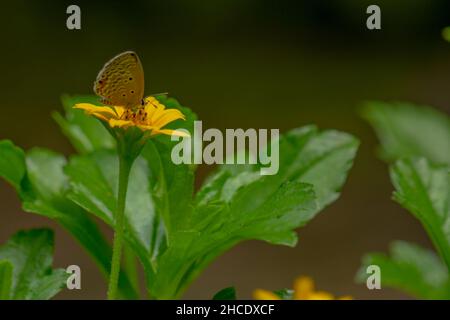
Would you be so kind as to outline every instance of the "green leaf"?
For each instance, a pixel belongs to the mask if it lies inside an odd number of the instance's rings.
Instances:
[[[99,98],[91,95],[83,96],[73,96],[65,95],[61,97],[65,112],[64,116],[58,112],[54,112],[53,116],[55,120],[59,125],[62,131],[68,138],[78,152],[82,154],[92,152],[92,151],[104,148],[110,149],[115,147],[115,141],[99,120],[91,116],[86,116],[83,110],[72,109],[76,103],[91,103],[96,105],[100,105]]]
[[[181,223],[176,226],[166,251],[158,258],[158,267],[154,281],[150,283],[150,291],[158,298],[171,298],[179,296],[187,285],[216,257],[241,241],[252,239],[260,239],[274,244],[295,245],[297,239],[294,229],[305,224],[324,207],[337,198],[350,168],[358,146],[358,141],[350,135],[333,131],[320,132],[313,126],[292,130],[280,139],[280,170],[276,176],[261,176],[259,170],[260,166],[223,166],[211,177],[195,196],[193,210],[186,208],[183,214],[178,216]]]
[[[424,299],[450,299],[450,286],[449,275],[446,267],[435,253],[429,250],[406,242],[398,241],[391,244],[390,253],[390,257],[380,253],[371,253],[366,255],[363,259],[363,265],[357,275],[357,282],[365,283],[368,276],[366,272],[368,266],[373,265],[379,266],[381,271],[381,283],[382,287],[390,287],[402,290],[417,298]]]
[[[382,144],[382,156],[388,160],[399,159],[390,168],[391,179],[395,187],[394,199],[407,209],[421,222],[446,265],[450,271],[450,187],[449,176],[450,154],[450,118],[446,115],[428,107],[422,107],[404,103],[395,103],[369,102],[363,110],[363,115],[373,126]],[[388,270],[393,274],[388,274],[388,284],[405,290],[416,296],[424,298],[440,298],[444,294],[440,291],[449,292],[448,288],[443,290],[439,285],[435,288],[422,278],[430,277],[418,265],[418,261],[411,262],[410,265],[400,264],[380,254],[373,254],[370,258],[386,265]],[[396,245],[413,257],[424,256],[424,261],[431,260],[430,254],[410,245]],[[395,258],[404,258],[395,246]]]
[[[114,151],[102,150],[88,155],[72,157],[65,170],[71,181],[71,190],[68,195],[70,199],[88,211],[94,214],[111,226],[114,226],[114,215],[116,211],[118,175],[118,158]],[[151,272],[151,259],[154,253],[164,242],[164,236],[163,229],[158,228],[159,220],[155,210],[155,205],[152,199],[151,186],[148,178],[149,174],[148,163],[140,156],[133,165],[130,175],[125,214],[127,223],[126,232],[126,237],[129,243],[141,260],[147,272]]]
[[[233,212],[246,212],[265,209],[268,214],[276,217],[276,207],[288,211],[278,199],[270,198],[278,193],[286,193],[284,202],[288,204],[289,200],[288,193],[281,187],[287,182],[297,182],[288,188],[294,188],[292,194],[298,192],[297,188],[306,188],[298,182],[308,183],[314,186],[316,208],[307,216],[302,216],[303,220],[299,220],[292,223],[296,227],[300,226],[311,218],[323,208],[338,198],[340,189],[345,181],[347,173],[350,168],[358,146],[358,141],[350,135],[330,130],[319,132],[313,125],[292,130],[280,138],[280,165],[278,174],[271,176],[261,176],[259,172],[260,166],[246,166],[240,174],[235,169],[238,165],[231,166],[227,165],[222,167],[197,194],[196,200],[200,206],[204,203],[210,203],[214,201],[229,203]],[[285,228],[284,236],[287,243],[295,244],[291,228]],[[281,234],[279,228],[268,227],[274,232],[275,238],[279,238]],[[279,224],[274,222],[268,222],[268,225]]]
[[[8,300],[10,297],[12,285],[13,272],[13,268],[12,264],[8,261],[4,260],[5,261],[0,261],[0,300]]]
[[[439,163],[450,164],[450,118],[446,115],[435,110],[429,107],[421,107],[406,103],[396,103],[368,102],[362,111],[362,116],[374,127],[382,146],[381,155],[388,160],[393,160],[405,157],[414,156],[421,156],[427,158],[434,163]]]
[[[228,287],[223,289],[218,292],[213,296],[213,300],[235,300],[237,299],[236,295],[236,291],[234,287]]]
[[[391,168],[391,179],[395,187],[394,199],[411,212],[416,218],[420,220],[441,256],[450,271],[450,166],[445,166],[433,165],[427,159],[421,158],[407,159],[397,161]]]
[[[171,147],[176,144],[165,136],[157,137],[147,144],[133,168],[138,176],[149,176],[147,183],[142,178],[131,193],[135,200],[127,199],[127,240],[144,265],[149,292],[157,298],[173,298],[179,295],[192,280],[217,256],[241,241],[249,239],[260,239],[276,244],[295,245],[297,239],[294,229],[304,224],[322,209],[337,198],[353,160],[358,144],[357,140],[349,135],[333,131],[318,132],[313,126],[291,131],[280,142],[280,171],[277,176],[264,177],[259,174],[260,166],[224,166],[197,195],[193,198],[194,165],[174,165],[171,160]],[[71,179],[70,199],[112,225],[115,208],[115,195],[117,167],[114,153],[105,157],[105,152],[98,149],[93,154],[72,158],[65,171]],[[180,105],[176,100],[158,95],[158,100],[169,108],[178,108],[186,115],[187,121],[176,121],[168,126],[173,129],[186,127],[192,134],[195,115],[190,110]],[[148,204],[131,209],[133,205],[143,202]]]
[[[146,274],[147,282],[151,282],[158,263],[158,256],[164,251],[172,229],[172,224],[181,223],[177,216],[182,216],[190,206],[192,199],[194,175],[195,167],[186,165],[174,165],[171,160],[171,149],[176,142],[171,141],[170,137],[158,136],[147,143],[132,168],[127,196],[126,211],[127,226],[126,231],[126,240],[142,263]],[[68,194],[69,199],[101,219],[111,226],[114,226],[114,216],[117,199],[118,162],[115,150],[106,150],[103,146],[90,149],[81,156],[72,157],[64,170],[70,179],[71,189]],[[196,118],[195,114],[187,108],[183,107],[174,99],[161,95],[156,98],[167,107],[180,109],[186,117],[185,121],[178,120],[170,124],[170,128],[185,128],[193,133],[193,123]]]
[[[63,156],[44,149],[33,149],[27,155],[19,148],[8,142],[0,141],[0,159],[7,158],[16,159],[15,162],[0,162],[0,175],[12,184],[16,189],[21,199],[24,211],[40,214],[56,221],[72,234],[91,255],[101,270],[105,275],[109,274],[112,251],[110,246],[98,228],[85,211],[67,198],[68,181],[62,170],[67,162]],[[125,276],[121,274],[120,285],[121,293],[125,296],[131,298],[137,297],[136,293],[132,290],[128,280]],[[13,166],[22,166],[22,176],[18,175],[12,180],[7,176]]]
[[[66,271],[62,269],[52,270],[53,240],[53,232],[49,229],[35,229],[28,231],[20,231],[16,234],[4,245],[0,247],[0,260],[4,260],[11,263],[13,273],[10,297],[17,300],[29,300],[33,299],[44,300],[50,299],[60,291],[65,286],[67,277]]]
[[[282,185],[270,196],[266,200],[263,204],[256,209],[251,211],[242,211],[242,215],[237,216],[236,219],[241,221],[240,225],[239,236],[245,239],[259,239],[275,244],[281,244],[295,246],[297,238],[292,229],[302,226],[312,218],[316,212],[315,197],[313,186],[295,181],[288,181]],[[232,215],[240,212],[239,207],[232,211]],[[249,195],[243,194],[246,199]]]
[[[8,182],[17,190],[21,189],[20,188],[20,184],[24,175],[26,170],[24,158],[24,154],[22,150],[14,145],[11,141],[7,140],[0,140],[0,176],[4,178]]]
[[[179,165],[173,164],[171,160],[171,149],[177,142],[170,141],[170,137],[162,135],[152,138],[142,152],[143,158],[149,163],[149,167],[155,176],[149,181],[154,189],[155,205],[159,205],[160,213],[164,221],[166,229],[170,232],[172,221],[180,223],[175,214],[179,212],[183,212],[184,208],[189,205],[192,198],[195,166]],[[58,122],[64,124],[62,128],[80,153],[84,154],[96,150],[109,149],[112,144],[108,141],[112,139],[101,123],[92,117],[72,108],[75,103],[84,102],[99,104],[97,96],[64,96],[63,100],[66,111],[65,119],[60,114],[57,118]],[[174,129],[184,128],[193,134],[194,122],[198,117],[188,108],[181,106],[177,100],[163,95],[156,95],[157,99],[168,108],[180,109],[187,119],[172,122],[166,127]],[[101,165],[108,168],[105,172],[108,176],[110,186],[115,186],[117,177],[115,162]],[[142,200],[149,194],[144,193]],[[161,223],[157,223],[156,228],[160,227]],[[97,211],[96,216],[103,214]],[[82,138],[78,137],[83,132]],[[70,125],[68,131],[66,126]]]
[[[155,192],[160,196],[159,208],[167,230],[167,235],[170,239],[172,231],[176,229],[178,224],[182,224],[184,217],[188,216],[191,209],[191,204],[194,191],[194,173],[197,166],[184,164],[177,165],[172,162],[171,155],[172,148],[179,142],[175,141],[171,141],[170,137],[162,135],[156,137],[147,143],[146,147],[142,150],[142,155],[147,161],[151,170],[158,177],[153,177],[152,181],[157,181],[154,186]],[[190,109],[181,105],[176,99],[168,97],[164,95],[159,95],[155,97],[164,105],[168,108],[179,109],[185,116],[186,120],[178,120],[169,124],[167,128],[174,129],[178,129],[182,128],[188,130],[192,137],[194,132],[194,123],[197,119],[197,115]]]
[[[292,300],[294,292],[292,289],[283,289],[272,292],[275,294],[283,300]]]

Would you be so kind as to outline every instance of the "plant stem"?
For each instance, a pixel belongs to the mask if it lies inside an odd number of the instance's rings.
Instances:
[[[132,161],[122,154],[119,154],[119,177],[118,196],[115,219],[115,226],[113,246],[113,253],[112,257],[111,268],[108,291],[108,299],[113,300],[117,299],[117,292],[119,275],[121,267],[121,259],[124,236],[125,209],[127,189],[128,185],[129,175],[133,161]]]
[[[125,245],[124,248],[124,262],[125,260],[124,267],[125,271],[129,278],[132,286],[135,291],[139,293],[139,282],[137,268],[136,257],[133,252],[131,248],[127,245]]]

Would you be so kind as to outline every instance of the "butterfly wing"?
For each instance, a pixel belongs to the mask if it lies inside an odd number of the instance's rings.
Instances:
[[[118,55],[106,63],[99,73],[94,84],[94,92],[102,98],[105,104],[117,106],[123,106],[129,108],[133,108],[141,104],[144,94],[144,74],[142,65],[136,53],[131,51],[127,51]]]

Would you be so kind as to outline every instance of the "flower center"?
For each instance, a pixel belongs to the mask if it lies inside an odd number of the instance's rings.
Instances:
[[[121,117],[121,120],[127,120],[132,121],[135,123],[145,123],[147,120],[147,115],[148,115],[143,106],[138,108],[134,109],[129,109],[127,108]]]

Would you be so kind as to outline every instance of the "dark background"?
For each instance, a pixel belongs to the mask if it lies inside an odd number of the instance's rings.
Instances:
[[[319,288],[341,295],[350,294],[359,299],[402,298],[408,297],[393,290],[370,291],[353,281],[363,253],[371,251],[385,251],[392,240],[401,239],[431,246],[422,228],[412,216],[390,199],[392,190],[386,165],[375,156],[376,139],[371,129],[357,114],[358,107],[366,99],[402,100],[431,105],[448,112],[450,108],[450,44],[442,40],[440,30],[450,23],[450,2],[445,0],[321,1],[217,0],[211,1],[180,0],[140,1],[2,1],[0,25],[0,89],[0,139],[7,138],[26,149],[36,146],[51,148],[68,155],[74,151],[50,116],[51,110],[61,110],[59,99],[61,94],[92,93],[92,83],[103,64],[118,53],[131,48],[139,54],[144,65],[147,94],[167,91],[196,112],[206,127],[227,128],[279,128],[283,131],[313,122],[322,128],[333,128],[350,132],[361,139],[361,147],[340,199],[299,231],[299,245],[294,249],[259,242],[242,243],[214,262],[186,293],[185,298],[209,298],[221,288],[235,284],[240,298],[249,298],[256,287],[271,289],[289,287],[296,276],[304,274],[314,277]],[[82,267],[82,291],[63,291],[58,298],[105,298],[106,286],[91,259],[66,232],[47,219],[22,212],[16,193],[5,182],[0,181],[0,243],[4,241],[18,229],[50,225],[56,229],[55,265],[62,268],[74,263]],[[370,31],[365,27],[368,4],[379,4],[382,10],[382,31]],[[81,7],[82,30],[72,31],[66,29],[66,7],[74,3]],[[204,166],[199,169],[199,183],[212,168]]]

